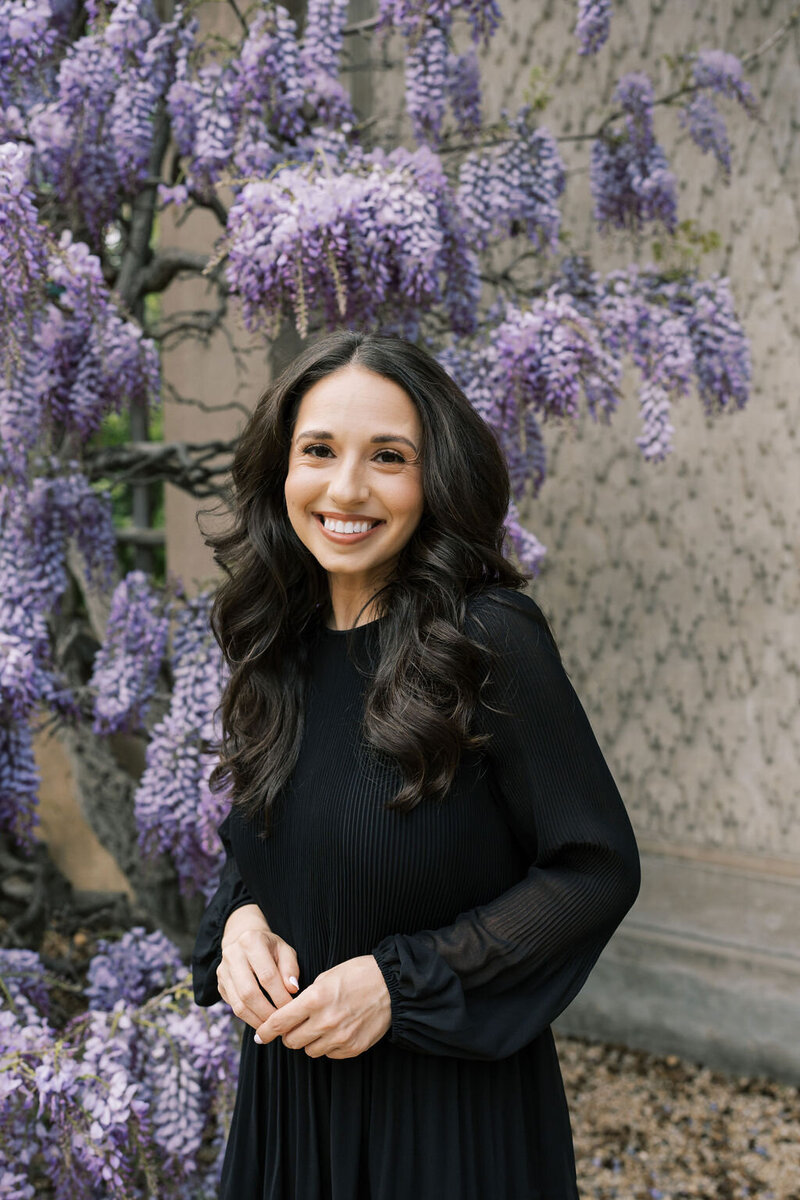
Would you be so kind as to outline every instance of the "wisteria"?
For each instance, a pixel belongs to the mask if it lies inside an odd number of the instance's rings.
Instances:
[[[21,322],[30,325],[32,311],[39,305],[45,279],[47,262],[46,234],[39,222],[29,181],[31,149],[13,142],[0,145],[0,265],[4,284],[0,290],[0,350],[19,353],[13,333]]]
[[[31,109],[29,128],[41,169],[63,203],[84,222],[96,246],[121,197],[147,175],[155,109],[172,73],[178,21],[160,27],[154,8],[147,0],[119,0],[104,23],[100,23],[68,48],[58,68],[54,99],[45,98]]]
[[[166,647],[169,628],[169,607],[162,596],[153,588],[147,574],[135,570],[122,579],[113,593],[104,643],[95,657],[90,685],[95,692],[94,727],[95,733],[108,733],[126,729],[135,729],[142,724],[158,679]]]
[[[37,476],[25,490],[0,483],[0,577],[4,582],[0,601],[0,719],[0,816],[2,827],[12,833],[20,844],[29,842],[36,817],[34,804],[38,775],[34,760],[30,725],[40,704],[66,719],[75,720],[80,711],[69,686],[54,662],[46,617],[58,607],[67,584],[66,551],[72,541],[82,554],[87,574],[99,587],[107,586],[115,552],[111,513],[105,496],[94,492],[80,472],[65,476]]]
[[[0,1013],[0,1180],[3,1196],[33,1197],[47,1180],[57,1200],[143,1200],[155,1194],[167,1200],[214,1196],[218,1187],[224,1132],[232,1107],[240,1027],[226,1007],[200,1011],[191,1002],[186,971],[177,948],[162,935],[135,928],[115,942],[101,941],[88,967],[88,982],[83,994],[90,1007],[59,1028],[50,1026],[49,997],[43,965],[35,951],[0,950],[0,992],[6,997]],[[199,1154],[207,1137],[216,1152]]]
[[[687,128],[695,144],[704,152],[712,152],[723,170],[725,178],[729,180],[731,168],[731,148],[724,119],[712,96],[721,95],[735,99],[750,117],[757,115],[757,103],[751,88],[744,79],[742,63],[734,55],[718,50],[700,51],[694,58],[692,70],[695,91],[681,112],[681,124]]]
[[[177,615],[171,660],[174,681],[169,712],[154,728],[146,751],[146,766],[134,799],[141,846],[146,854],[169,853],[177,865],[181,886],[188,894],[200,887],[209,894],[215,889],[219,865],[216,829],[231,801],[223,794],[211,794],[207,781],[215,762],[213,748],[220,736],[213,716],[224,685],[224,662],[209,625],[209,595],[205,593],[188,601]]]
[[[125,401],[159,400],[159,365],[155,345],[143,336],[140,326],[122,316],[103,279],[101,262],[83,243],[73,241],[70,231],[64,231],[57,245],[51,248],[46,265],[46,303],[30,314],[31,332],[19,356],[13,355],[4,378],[0,377],[0,470],[13,473],[22,484],[30,469],[30,453],[35,450],[45,426],[56,421],[61,429],[85,439],[95,432],[108,411],[119,411]]]
[[[470,24],[473,39],[476,43],[482,39],[486,45],[495,32],[501,20],[501,12],[495,0],[431,0],[380,0],[380,28],[393,27],[401,31],[410,39],[416,38],[427,23],[434,22],[449,34],[455,16],[464,16]]]
[[[579,53],[583,55],[595,54],[605,43],[609,37],[612,8],[610,0],[578,0],[578,13],[575,33],[580,44]]]
[[[429,22],[424,25],[407,53],[405,68],[406,96],[406,108],[418,141],[436,144],[439,140],[444,113],[448,86],[448,41],[446,31],[435,22]]]
[[[617,85],[615,100],[621,104],[625,117],[625,131],[606,130],[594,140],[591,154],[590,183],[594,204],[594,218],[601,229],[617,228],[638,232],[646,222],[661,222],[670,233],[677,228],[677,184],[662,148],[656,141],[653,130],[653,91],[649,79],[642,72],[624,76]]]
[[[420,310],[444,300],[443,282],[454,273],[470,277],[472,256],[455,226],[456,209],[439,162],[425,146],[413,154],[401,148],[387,155],[378,150],[352,161],[350,172],[332,176],[322,166],[312,174],[307,169],[287,168],[276,173],[270,182],[246,185],[229,215],[229,282],[242,297],[245,319],[253,329],[269,314],[293,316],[302,335],[308,330],[311,315],[318,310],[330,325],[342,319],[369,325],[377,320],[411,334],[416,329]],[[449,317],[462,330],[474,325],[474,314],[454,307]]]
[[[556,249],[561,226],[560,198],[565,187],[565,169],[554,138],[547,130],[530,124],[528,109],[523,109],[516,117],[508,120],[508,135],[499,146],[467,155],[459,171],[458,203],[462,218],[475,244],[483,250],[492,239],[506,237],[518,230],[523,231],[537,250]]]
[[[735,99],[751,117],[756,114],[757,102],[750,86],[743,78],[743,65],[736,56],[718,49],[708,49],[699,52],[694,59],[693,76],[695,85]]]
[[[687,127],[692,138],[701,151],[713,153],[724,172],[726,177],[730,177],[731,163],[731,148],[724,119],[711,98],[703,92],[697,92],[681,112],[681,124]]]
[[[459,131],[463,135],[469,137],[477,133],[481,126],[482,118],[482,110],[480,68],[475,50],[472,49],[460,55],[451,52],[448,58],[447,75],[448,94],[452,111]]]
[[[119,1000],[138,1005],[158,991],[175,983],[183,974],[181,957],[177,949],[160,930],[149,934],[142,927],[137,926],[132,928],[117,941],[111,942],[101,939],[88,969],[88,982],[85,991],[91,1009],[111,1010]]]

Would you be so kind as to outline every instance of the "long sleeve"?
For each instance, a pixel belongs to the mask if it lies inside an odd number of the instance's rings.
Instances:
[[[495,589],[471,605],[465,633],[500,652],[476,715],[475,728],[492,736],[485,753],[491,791],[529,860],[528,873],[515,885],[489,902],[458,915],[452,926],[385,937],[372,951],[384,975],[391,998],[392,1024],[386,1038],[395,1044],[426,1053],[477,1059],[505,1058],[536,1038],[576,996],[617,925],[635,901],[640,885],[640,863],[634,833],[617,788],[582,707],[549,637],[537,618],[540,611],[532,599],[509,589]]]
[[[199,925],[191,960],[194,996],[196,1004],[206,1007],[213,1005],[221,1000],[217,985],[216,972],[222,959],[221,942],[226,921],[234,910],[246,904],[255,903],[241,878],[232,850],[229,834],[230,812],[218,827],[226,856],[218,887],[204,912]]]

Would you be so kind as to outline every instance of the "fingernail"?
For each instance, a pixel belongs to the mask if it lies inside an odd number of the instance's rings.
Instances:
[[[293,985],[295,988],[299,988],[299,983],[295,976],[289,976],[289,983]]]
[[[257,1044],[262,1045],[264,1044],[257,1031],[254,1035],[254,1040]]]

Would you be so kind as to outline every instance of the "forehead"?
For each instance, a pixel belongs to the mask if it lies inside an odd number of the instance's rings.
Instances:
[[[404,389],[393,381],[361,367],[351,365],[334,372],[316,383],[303,395],[298,411],[296,429],[301,430],[311,421],[316,427],[328,429],[337,434],[348,429],[365,429],[366,425],[392,423],[386,427],[398,432],[420,434],[421,423],[416,406]]]

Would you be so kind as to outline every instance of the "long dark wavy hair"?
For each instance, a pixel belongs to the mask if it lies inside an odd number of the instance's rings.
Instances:
[[[420,522],[399,556],[393,576],[371,598],[378,616],[379,655],[366,688],[362,735],[370,750],[397,763],[404,784],[387,806],[408,811],[427,796],[442,800],[450,788],[464,748],[479,749],[484,739],[470,733],[470,723],[490,666],[491,651],[463,633],[467,597],[492,585],[520,589],[530,580],[504,557],[502,547],[510,489],[507,464],[495,436],[445,370],[426,351],[397,337],[337,330],[307,347],[264,392],[238,440],[225,501],[232,519],[225,531],[203,535],[224,575],[211,608],[211,626],[230,671],[218,707],[222,736],[209,786],[216,792],[230,787],[233,803],[249,820],[261,816],[263,837],[270,833],[272,806],[295,768],[303,732],[308,661],[316,632],[331,608],[327,573],[296,535],[287,514],[284,489],[295,422],[302,397],[319,380],[353,363],[398,384],[416,405],[422,424],[421,458],[424,506]]]

